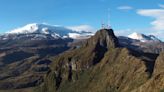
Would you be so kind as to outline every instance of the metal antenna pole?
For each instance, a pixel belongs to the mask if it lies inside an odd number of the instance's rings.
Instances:
[[[110,9],[108,7],[108,11],[107,16],[108,17],[107,22],[107,28],[110,29],[111,29],[110,18]]]
[[[103,21],[102,20],[101,26],[103,30],[105,27],[105,25]]]

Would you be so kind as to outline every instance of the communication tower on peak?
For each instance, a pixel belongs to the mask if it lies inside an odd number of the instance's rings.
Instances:
[[[105,29],[105,24],[102,20],[101,27],[103,29]]]
[[[110,18],[110,9],[108,7],[108,11],[107,16],[108,17],[107,22],[107,28],[110,29],[111,29],[111,25]]]
[[[107,23],[102,22],[101,26],[103,30],[104,29],[111,29],[110,14],[110,9],[108,9],[107,16]]]

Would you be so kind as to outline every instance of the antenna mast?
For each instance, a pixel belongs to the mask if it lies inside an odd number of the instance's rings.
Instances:
[[[101,24],[102,29],[105,29],[105,24],[103,20]]]
[[[102,29],[111,29],[110,18],[110,9],[108,7],[107,16],[107,22],[106,24],[103,20],[101,24]]]
[[[111,29],[110,18],[110,9],[108,7],[107,18],[107,28],[110,29]]]

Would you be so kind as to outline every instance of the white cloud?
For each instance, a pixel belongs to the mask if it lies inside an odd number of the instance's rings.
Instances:
[[[142,10],[138,10],[137,13],[143,16],[146,16],[151,17],[155,19],[152,23],[151,21],[151,25],[152,25],[154,30],[164,30],[164,9],[140,9]]]
[[[79,32],[84,31],[90,32],[94,32],[95,30],[92,26],[88,25],[81,25],[77,26],[71,26],[66,28],[71,29]]]
[[[164,8],[164,4],[159,4],[159,7]]]
[[[154,35],[163,40],[164,40],[164,9],[141,9],[137,11],[138,14],[144,16],[155,18],[153,19],[155,20],[150,23],[152,26],[150,29],[151,29],[150,32],[150,34]]]
[[[117,8],[117,9],[122,10],[132,10],[134,8],[130,6],[120,6],[118,7]]]

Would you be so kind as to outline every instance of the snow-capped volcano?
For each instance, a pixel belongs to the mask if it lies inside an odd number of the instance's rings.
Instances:
[[[31,23],[33,24],[28,24],[22,27],[12,30],[6,33],[13,34],[24,34],[35,33],[50,34],[55,33],[61,36],[64,36],[71,32],[72,32],[72,30],[64,27],[63,26],[53,25],[43,24]]]
[[[133,33],[127,36],[129,37],[129,38],[141,41],[142,42],[156,41],[160,42],[160,40],[154,36],[152,35],[146,35],[134,32],[135,33]]]
[[[41,37],[46,38],[47,36],[51,36],[55,38],[68,38],[79,39],[93,35],[94,34],[90,31],[86,30],[79,30],[68,27],[65,27],[57,25],[41,24],[35,23],[31,23],[33,24],[28,24],[22,27],[18,28],[15,29],[8,32],[7,33],[5,36],[6,36],[5,40],[6,38],[7,40],[7,36],[11,35],[9,36],[14,35],[23,35],[28,36],[28,37],[32,35],[35,38],[43,38]]]

